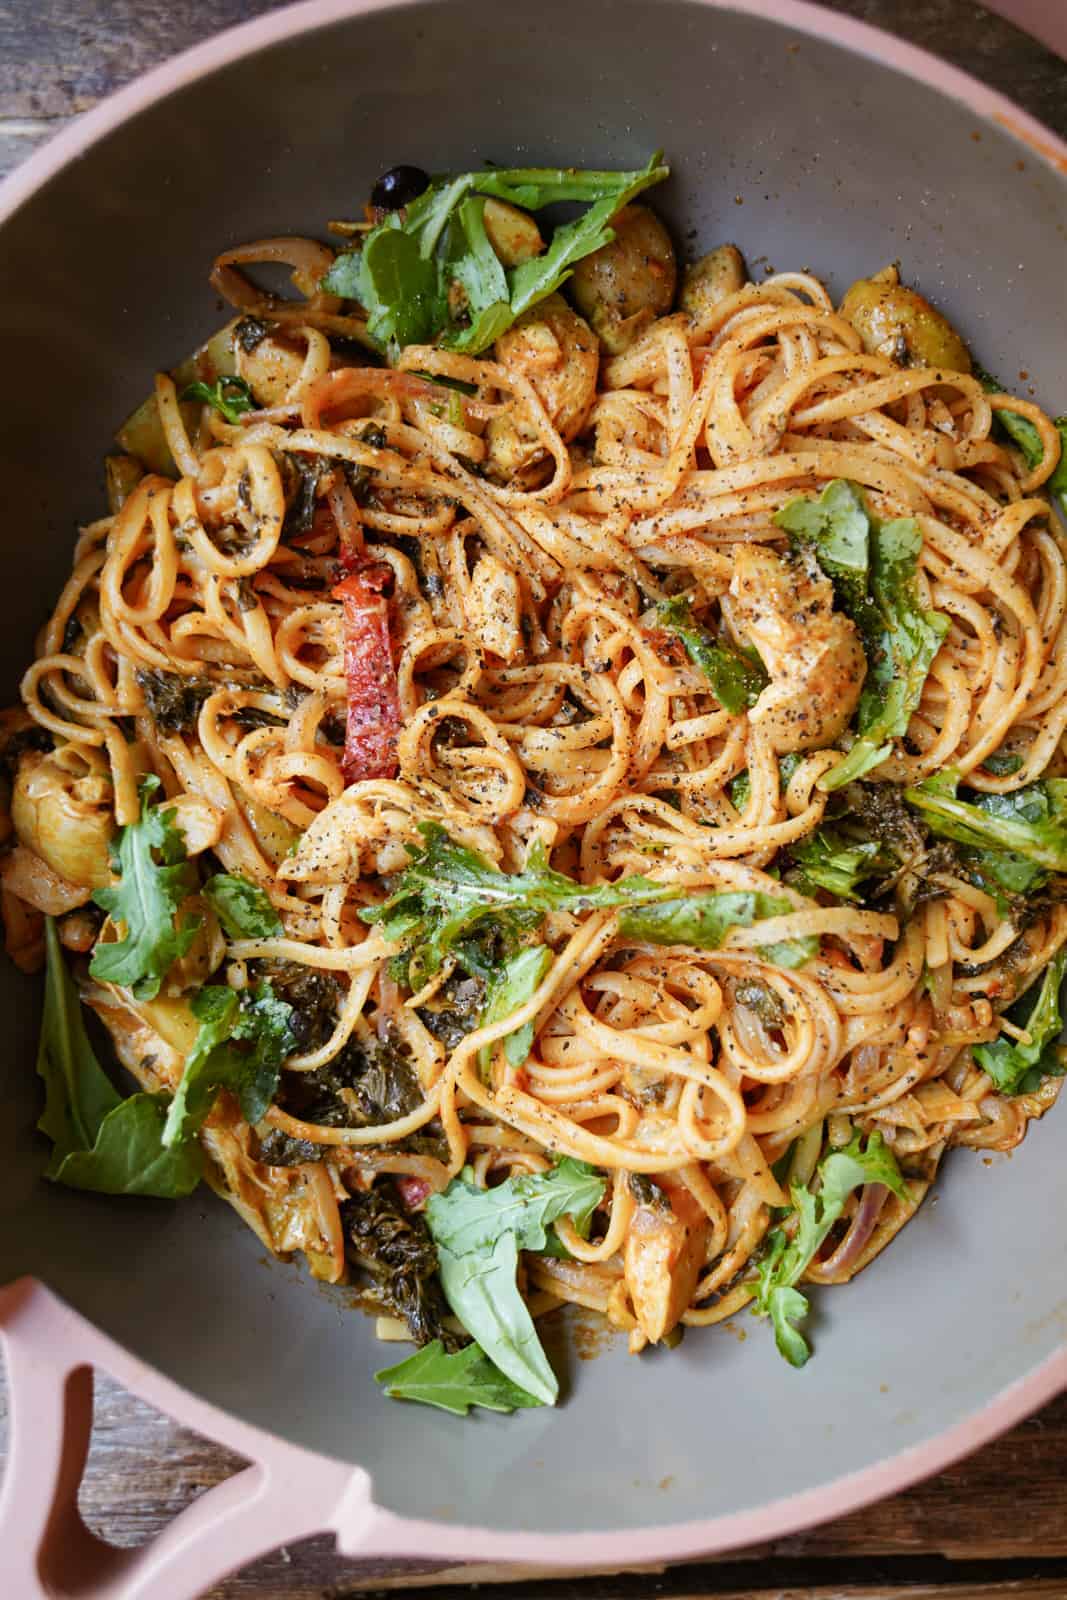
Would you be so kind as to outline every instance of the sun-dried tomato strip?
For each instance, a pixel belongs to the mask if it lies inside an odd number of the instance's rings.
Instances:
[[[398,688],[389,629],[389,610],[385,590],[393,575],[387,563],[368,563],[339,582],[331,594],[343,603],[345,631],[345,663],[348,692],[347,728],[342,767],[347,785],[367,778],[393,778],[397,771],[396,745],[400,724]]]

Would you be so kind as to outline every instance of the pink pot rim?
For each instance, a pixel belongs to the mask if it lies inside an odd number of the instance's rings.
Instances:
[[[727,1550],[777,1537],[841,1515],[899,1491],[947,1467],[1022,1420],[1067,1387],[1067,1343],[1030,1372],[1006,1387],[981,1409],[933,1438],[858,1472],[749,1511],[644,1529],[550,1535],[500,1531],[403,1517],[368,1503],[370,1484],[365,1470],[335,1461],[341,1495],[330,1522],[343,1552],[361,1556],[432,1555],[568,1566],[629,1565]],[[410,4],[415,0],[306,0],[227,30],[150,71],[59,132],[0,183],[0,224],[9,218],[53,177],[140,111],[215,70],[276,43],[363,13]],[[868,25],[801,0],[701,0],[706,5],[762,17],[878,61],[969,107],[977,116],[1002,128],[1067,180],[1067,143],[1000,93],[924,51]],[[299,1449],[216,1408],[120,1347],[39,1284],[22,1283],[2,1293],[49,1303],[48,1310],[78,1343],[79,1357],[103,1370],[172,1417],[256,1460],[268,1461],[290,1451],[325,1464],[330,1458]]]
[[[104,1373],[175,1420],[272,1471],[282,1469],[297,1478],[318,1467],[315,1506],[304,1532],[333,1531],[341,1553],[357,1558],[451,1557],[466,1562],[480,1559],[563,1567],[630,1566],[724,1552],[791,1534],[886,1498],[949,1466],[1007,1430],[1067,1389],[1067,1345],[997,1394],[985,1407],[935,1436],[875,1464],[800,1493],[744,1511],[639,1529],[543,1534],[405,1517],[373,1502],[373,1482],[366,1469],[293,1444],[234,1416],[186,1389],[106,1335],[37,1280],[21,1279],[0,1290],[0,1333],[12,1341],[29,1340],[40,1358],[53,1365],[58,1382],[70,1367],[85,1364]],[[263,1525],[262,1552],[273,1548],[270,1525]]]

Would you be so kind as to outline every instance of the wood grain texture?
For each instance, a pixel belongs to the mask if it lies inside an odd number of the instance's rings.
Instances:
[[[476,1578],[481,1600],[646,1600],[647,1596],[743,1600],[946,1600],[1067,1598],[1067,1401],[1066,1396],[1008,1436],[924,1485],[831,1524],[719,1562],[604,1577],[523,1574],[494,1568],[442,1568],[439,1563],[356,1563],[340,1560],[329,1539],[315,1539],[268,1557],[213,1591],[210,1600],[342,1600],[344,1596],[416,1588],[441,1600],[460,1596]],[[0,0],[0,174],[12,169],[55,131],[133,77],[218,30],[277,7],[271,0]],[[240,1466],[236,1458],[100,1378],[92,1452],[82,1490],[82,1508],[89,1525],[119,1546],[133,1546],[150,1539],[182,1508]],[[889,29],[988,81],[1067,136],[1066,69],[1039,45],[971,0],[829,0],[836,10]],[[0,1393],[0,1460],[4,1449],[4,1404]]]

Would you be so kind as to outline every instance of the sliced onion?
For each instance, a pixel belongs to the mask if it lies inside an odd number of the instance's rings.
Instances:
[[[874,1230],[890,1192],[885,1185],[873,1183],[865,1185],[860,1203],[853,1216],[848,1232],[832,1255],[817,1265],[816,1272],[819,1278],[826,1281],[851,1272]]]

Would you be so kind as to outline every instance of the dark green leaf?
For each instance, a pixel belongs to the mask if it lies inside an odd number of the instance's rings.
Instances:
[[[180,398],[184,401],[195,401],[210,405],[230,424],[238,423],[242,415],[256,408],[256,402],[247,382],[237,376],[226,375],[218,377],[212,384],[201,381],[192,382],[182,392]]]
[[[931,831],[983,852],[983,864],[993,872],[1005,868],[1011,876],[1011,862],[1004,863],[998,853],[1004,852],[1049,872],[1067,872],[1067,780],[1048,779],[1005,794],[981,794],[967,800],[957,798],[955,792],[958,776],[952,769],[905,791],[905,799],[921,813]],[[1033,875],[1021,888],[1034,886]]]
[[[292,1007],[277,998],[267,981],[252,990],[235,991],[225,986],[202,987],[190,1004],[200,1026],[167,1118],[164,1140],[170,1148],[193,1138],[212,1109],[218,1090],[227,1089],[238,1099],[243,1117],[250,1125],[260,1120],[275,1096],[282,1062],[294,1047]]]
[[[997,429],[1021,450],[1027,467],[1032,470],[1040,464],[1044,457],[1044,449],[1040,434],[1030,419],[1008,407],[997,407],[992,411]],[[1060,459],[1045,486],[1060,514],[1067,522],[1067,415],[1052,419],[1060,437]],[[975,373],[988,393],[1003,393],[1003,387],[994,376],[977,367]]]
[[[543,980],[552,962],[552,951],[543,945],[525,946],[503,965],[490,981],[485,1007],[478,1026],[485,1026],[510,1016],[531,998]],[[504,1038],[505,1057],[513,1067],[521,1067],[528,1058],[533,1043],[534,1025],[532,1020]],[[480,1068],[484,1075],[490,1068],[493,1046],[483,1046],[479,1056]]]
[[[186,859],[185,840],[174,822],[174,811],[163,806],[149,808],[149,797],[159,785],[159,778],[149,777],[141,781],[141,819],[123,828],[112,848],[112,867],[119,877],[118,884],[97,890],[92,898],[123,930],[119,940],[95,946],[89,972],[96,979],[130,988],[138,999],[154,999],[168,968],[190,948],[201,919],[188,916],[179,928],[174,917],[182,901],[197,890],[198,878],[195,866]]]
[[[1007,1012],[1008,1020],[1030,1033],[1030,1044],[1024,1044],[1003,1034],[991,1043],[974,1047],[972,1055],[1001,1093],[1012,1095],[1035,1090],[1045,1076],[1063,1076],[1064,1066],[1056,1050],[1063,1026],[1061,1011],[1061,991],[1067,960],[1067,946],[1062,946],[1046,969],[1041,984],[1036,984]]]
[[[896,869],[896,859],[875,839],[852,840],[831,825],[825,825],[807,838],[789,847],[790,856],[795,865],[789,876],[790,884],[811,896],[821,889],[841,899],[860,900],[859,884],[865,879],[890,873]]]
[[[678,636],[691,660],[706,676],[716,697],[725,709],[735,715],[753,706],[770,679],[758,659],[716,639],[693,621],[688,597],[677,596],[657,606],[659,621]]]
[[[122,1099],[98,1063],[84,1028],[77,992],[65,964],[52,918],[45,924],[47,964],[45,1002],[37,1069],[45,1084],[46,1104],[37,1127],[54,1143],[46,1176],[67,1186],[112,1194],[136,1194],[175,1199],[192,1191],[201,1176],[202,1158],[198,1144],[172,1152],[162,1146],[162,1132],[166,1114],[166,1097],[139,1093]]]
[[[447,1353],[440,1340],[435,1340],[405,1360],[374,1375],[388,1396],[432,1405],[457,1415],[466,1416],[472,1405],[506,1414],[522,1408],[538,1406],[540,1402],[513,1383],[494,1367],[477,1344],[473,1343],[454,1353]]]
[[[242,876],[234,874],[218,873],[208,880],[202,892],[213,907],[228,938],[235,940],[243,938],[269,938],[279,936],[284,932],[281,921],[265,890]]]
[[[1024,764],[1022,756],[1017,754],[994,752],[985,758],[982,764],[986,771],[995,776],[1009,776],[1020,770]]]

